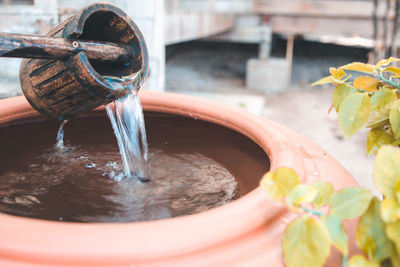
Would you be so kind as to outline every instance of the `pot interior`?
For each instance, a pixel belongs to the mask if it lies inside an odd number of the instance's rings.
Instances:
[[[84,116],[73,119],[65,127],[66,152],[57,151],[54,147],[59,122],[30,119],[0,126],[0,212],[21,216],[50,220],[84,222],[118,222],[154,220],[197,213],[225,204],[245,194],[256,188],[261,177],[268,170],[270,165],[268,157],[264,151],[250,139],[230,129],[204,121],[164,113],[145,112],[145,120],[150,153],[151,181],[147,183],[140,183],[131,179],[125,179],[119,182],[112,179],[114,170],[120,168],[121,160],[116,141],[109,121],[104,111],[96,111]]]

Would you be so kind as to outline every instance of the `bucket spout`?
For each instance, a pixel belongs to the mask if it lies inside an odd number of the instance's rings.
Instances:
[[[123,97],[131,91],[138,90],[148,73],[148,51],[142,34],[134,22],[120,8],[108,3],[96,3],[82,9],[82,10],[53,29],[44,37],[9,34],[0,34],[0,56],[17,57],[25,57],[21,64],[20,71],[20,79],[22,91],[29,102],[33,107],[48,118],[66,119],[86,112],[101,105],[107,104],[116,99]]]

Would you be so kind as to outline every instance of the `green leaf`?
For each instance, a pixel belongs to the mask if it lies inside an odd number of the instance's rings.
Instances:
[[[359,216],[363,214],[368,207],[370,202],[372,198],[372,194],[368,189],[359,187],[348,187],[336,192],[335,192],[331,198],[330,205],[331,203],[331,214],[339,216],[343,220],[352,219]]]
[[[384,198],[381,204],[381,217],[386,223],[393,222],[400,219],[400,206],[396,200],[392,198]]]
[[[374,169],[374,178],[377,189],[387,198],[391,198],[395,199],[396,197],[395,187],[400,177],[400,164],[399,166],[400,158],[400,149],[387,145],[380,147],[375,160]]]
[[[317,189],[317,194],[313,201],[312,202],[313,206],[318,209],[319,208],[329,203],[331,197],[334,192],[334,188],[332,184],[328,182],[322,181],[315,181],[315,182],[311,184],[311,186]]]
[[[297,185],[300,183],[300,179],[297,173],[293,169],[285,167],[281,167],[273,171],[271,171],[264,175],[260,182],[260,186],[269,193],[269,194],[273,199],[281,200],[286,197],[289,192]]]
[[[341,221],[339,217],[334,215],[328,215],[330,216],[326,216],[322,217],[322,220],[328,230],[333,244],[344,256],[348,256],[348,239],[345,231],[341,223]]]
[[[389,125],[389,111],[385,112],[377,111],[367,124],[366,127],[370,128],[374,128],[383,127],[381,126]]]
[[[394,140],[392,136],[390,135],[384,130],[380,128],[373,128],[375,129],[371,129],[367,137],[366,147],[367,155],[369,156],[377,153],[378,149],[382,146],[386,144],[391,144]]]
[[[389,111],[389,110],[396,98],[394,90],[384,88],[379,90],[371,97],[372,109],[376,111],[385,110]]]
[[[396,139],[399,139],[400,137],[400,100],[396,100],[392,106],[391,106],[389,114],[389,119],[391,126],[393,132]]]
[[[339,67],[345,70],[348,70],[362,72],[372,74],[374,74],[375,70],[373,66],[372,65],[359,62],[355,62],[348,64],[341,67]]]
[[[386,232],[388,237],[394,242],[396,249],[397,253],[400,254],[400,220],[397,221],[392,223],[387,224],[386,227]]]
[[[353,83],[353,87],[357,89],[368,91],[374,91],[377,89],[377,85],[381,82],[369,76],[361,76],[354,79]]]
[[[352,86],[345,83],[338,85],[333,92],[333,97],[332,95],[333,100],[333,104],[337,112],[339,111],[340,105],[346,96],[357,92],[357,90],[352,87]]]
[[[393,266],[394,267],[400,267],[400,257],[396,250],[396,249],[392,244],[391,255],[391,262]]]
[[[380,265],[378,262],[372,261],[367,260],[364,256],[360,255],[355,255],[350,259],[348,263],[348,267],[380,267]]]
[[[329,233],[325,226],[321,221],[308,216],[303,216],[291,222],[288,226],[283,236],[282,244],[283,248],[284,260],[287,267],[322,267],[329,255],[331,242]]]
[[[298,206],[302,204],[302,203],[309,202],[313,201],[317,195],[318,192],[317,189],[309,185],[306,185],[300,184],[298,185],[292,189],[288,195],[287,203],[290,205],[294,206]]]
[[[393,62],[397,62],[400,61],[400,59],[393,57],[391,57],[387,59],[383,59],[379,61],[376,65],[377,67],[381,67],[386,66]]]
[[[367,93],[355,93],[350,95],[346,96],[342,103],[341,102],[340,109],[338,114],[339,126],[343,133],[346,137],[350,137],[363,127],[367,122],[370,116],[371,112],[371,102],[369,97]]]
[[[400,144],[400,139],[395,140],[391,145],[394,146],[399,146]]]
[[[385,231],[385,225],[380,216],[380,201],[374,197],[371,202],[366,212],[361,216],[357,230],[356,235],[357,244],[364,252],[371,259],[373,259],[379,262],[385,259],[390,257],[391,248],[390,241],[387,237]]]

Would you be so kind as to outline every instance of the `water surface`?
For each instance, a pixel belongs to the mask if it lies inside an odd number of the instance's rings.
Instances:
[[[149,159],[152,181],[143,184],[136,179],[123,179],[117,183],[113,176],[123,172],[119,150],[109,122],[101,111],[90,118],[85,117],[72,120],[65,125],[65,134],[64,145],[68,152],[62,153],[54,148],[54,134],[59,126],[57,122],[51,121],[11,125],[0,128],[0,211],[15,215],[52,220],[87,222],[112,222],[145,221],[191,214],[207,210],[227,203],[255,188],[259,180],[269,167],[269,162],[264,152],[255,144],[247,138],[226,128],[194,119],[162,114],[146,113],[146,125],[150,150]]]

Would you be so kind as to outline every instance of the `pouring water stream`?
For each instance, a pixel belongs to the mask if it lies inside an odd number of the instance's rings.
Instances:
[[[122,78],[110,76],[104,76],[104,78],[109,85],[116,89],[120,89],[128,91],[127,95],[110,103],[105,105],[106,111],[116,137],[122,160],[123,166],[123,172],[116,175],[108,175],[118,182],[124,178],[135,178],[142,182],[149,181],[150,173],[148,162],[148,147],[143,112],[139,97],[136,95],[143,79],[139,79],[135,84],[129,84],[130,80],[136,79],[136,76],[129,78]],[[68,120],[64,120],[61,124],[58,131],[57,138],[56,148],[64,152],[64,127]],[[137,75],[143,75],[141,73]]]

